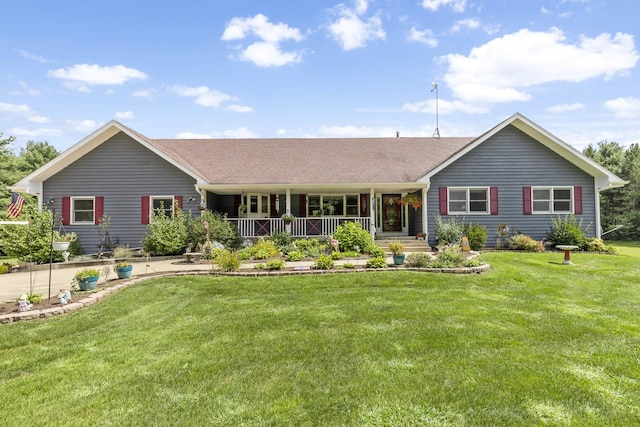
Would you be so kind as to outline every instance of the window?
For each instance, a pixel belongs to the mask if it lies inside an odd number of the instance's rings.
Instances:
[[[489,188],[449,188],[449,197],[448,212],[453,214],[482,213],[489,213]]]
[[[169,216],[173,216],[174,208],[174,196],[150,196],[151,218],[159,214]]]
[[[573,213],[573,187],[531,187],[532,213]]]
[[[93,197],[79,197],[73,198],[72,196],[71,201],[71,224],[95,224],[95,219],[94,203],[95,201]]]
[[[332,216],[358,216],[359,208],[359,195],[309,195],[307,205],[307,214],[309,217]]]

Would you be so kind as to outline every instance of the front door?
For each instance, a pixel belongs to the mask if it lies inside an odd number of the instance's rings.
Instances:
[[[269,218],[269,211],[270,207],[268,194],[249,194],[247,197],[247,218]]]
[[[401,196],[400,194],[382,194],[382,232],[398,232],[402,231],[402,206],[400,202]]]

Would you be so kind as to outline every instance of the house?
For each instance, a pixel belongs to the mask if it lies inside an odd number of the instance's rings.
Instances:
[[[96,252],[99,247],[99,220],[104,215],[110,218],[109,232],[112,239],[135,247],[139,246],[156,209],[161,208],[171,212],[178,207],[196,214],[203,208],[226,214],[238,227],[242,237],[268,236],[284,230],[295,236],[327,236],[343,221],[358,221],[375,236],[412,236],[424,231],[430,244],[435,244],[434,217],[460,217],[487,227],[490,245],[495,239],[496,224],[503,223],[536,239],[542,239],[556,215],[573,214],[589,226],[589,235],[600,237],[599,191],[625,185],[624,181],[522,115],[517,113],[480,136],[465,138],[404,138],[276,139],[150,139],[116,121],[109,122],[12,187],[16,191],[37,195],[39,206],[55,207],[65,231],[76,232],[86,252]],[[401,197],[413,193],[423,202],[420,207],[403,206]],[[287,212],[297,217],[286,225],[281,216]]]

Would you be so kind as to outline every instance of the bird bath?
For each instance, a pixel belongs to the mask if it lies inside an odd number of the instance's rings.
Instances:
[[[578,246],[568,245],[557,245],[556,248],[564,251],[564,260],[563,264],[568,265],[572,264],[570,260],[570,252],[579,248]]]

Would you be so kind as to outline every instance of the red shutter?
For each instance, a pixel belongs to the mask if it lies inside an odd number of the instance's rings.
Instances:
[[[300,208],[299,206],[300,212],[300,216],[305,217],[307,216],[307,207],[306,202],[307,198],[306,194],[300,194],[299,197],[299,202]]]
[[[174,207],[176,210],[179,209],[181,210],[183,206],[183,196],[176,195],[174,198],[175,202],[174,203]]]
[[[526,215],[531,215],[532,213],[532,188],[530,187],[523,187],[523,214]]]
[[[66,196],[62,198],[62,224],[64,225],[68,225],[70,224],[71,214],[71,208],[70,197]]]
[[[141,224],[149,224],[150,210],[149,203],[150,205],[150,196],[142,196],[141,203]]]
[[[439,211],[440,215],[447,215],[448,213],[448,191],[447,187],[440,187],[439,190]]]
[[[583,212],[582,199],[582,187],[580,186],[575,186],[574,189],[574,213],[577,214],[582,214]]]
[[[99,224],[101,219],[104,214],[104,197],[100,196],[96,196],[94,200],[94,224]]]
[[[498,187],[490,187],[490,214],[493,215],[498,215],[499,211],[498,194]]]

